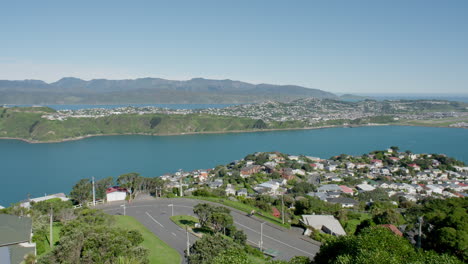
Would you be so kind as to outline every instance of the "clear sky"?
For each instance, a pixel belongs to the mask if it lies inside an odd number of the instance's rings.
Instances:
[[[276,1],[272,0],[154,1],[78,1],[17,0],[1,2],[0,7],[0,79],[40,79],[50,82],[65,76],[72,76],[85,79],[100,78],[121,79],[141,77],[157,77],[182,80],[197,77],[240,80],[256,83],[295,84],[340,93],[468,93],[468,1],[464,0],[370,0]]]

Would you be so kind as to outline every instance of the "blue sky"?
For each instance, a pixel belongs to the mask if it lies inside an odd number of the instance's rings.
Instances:
[[[256,83],[294,84],[341,93],[468,93],[468,0],[435,1],[427,0],[283,1],[241,1],[117,1],[19,1],[3,1],[0,5],[0,79],[40,79],[51,82],[65,76],[73,76],[85,79],[100,78],[122,79],[141,77],[158,77],[170,79],[189,79],[195,77],[241,80]]]

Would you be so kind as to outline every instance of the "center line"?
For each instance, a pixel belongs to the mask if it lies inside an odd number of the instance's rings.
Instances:
[[[308,252],[295,247],[281,241],[271,237],[264,234],[263,233],[263,237],[265,237],[277,242],[294,249],[306,254],[313,256],[315,256],[314,255]],[[237,222],[234,223],[237,224],[254,232],[258,234],[260,234],[261,233],[249,227],[244,225]]]
[[[164,228],[164,226],[155,219],[147,212],[145,212],[148,216],[149,217],[156,223],[162,227]]]

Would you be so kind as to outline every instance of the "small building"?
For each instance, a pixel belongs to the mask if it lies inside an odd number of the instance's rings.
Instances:
[[[238,190],[236,194],[238,195],[236,196],[241,196],[246,197],[248,196],[248,192],[246,188],[241,188],[243,189]]]
[[[375,190],[375,187],[372,186],[366,183],[364,184],[360,184],[356,186],[357,189],[364,192],[367,191],[371,191]]]
[[[342,207],[347,208],[351,208],[358,204],[359,203],[355,200],[350,198],[344,197],[340,197],[336,198],[329,198],[328,197],[327,202],[335,204],[340,204]]]
[[[225,190],[225,192],[227,196],[232,195],[234,195],[232,196],[236,195],[236,191],[232,185],[231,184],[227,184],[227,186]]]
[[[128,192],[127,189],[121,187],[115,186],[113,187],[111,187],[106,190],[106,198],[107,202],[119,201],[123,201],[126,199],[127,193]]]
[[[30,199],[26,200],[20,202],[20,207],[29,208],[31,207],[31,202],[37,203],[38,202],[44,201],[57,198],[63,201],[67,201],[69,200],[64,193],[56,193],[58,194],[46,195],[41,197],[35,198]]]
[[[302,221],[305,225],[313,228],[313,229],[321,231],[325,233],[330,234],[335,236],[346,235],[345,231],[338,220],[331,215],[302,215]],[[309,235],[313,230],[307,229],[304,234]]]
[[[36,244],[31,242],[32,236],[32,219],[28,217],[22,217],[4,214],[0,214],[0,264],[18,264],[23,262],[25,255],[31,254],[36,255]]]
[[[248,177],[253,174],[256,173],[260,172],[262,167],[259,165],[248,165],[250,166],[243,167],[240,172],[240,176],[244,178]]]

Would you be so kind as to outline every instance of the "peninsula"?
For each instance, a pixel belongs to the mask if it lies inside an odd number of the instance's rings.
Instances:
[[[104,109],[56,110],[46,107],[0,107],[0,138],[19,139],[34,143],[43,142],[56,142],[80,139],[93,136],[138,134],[147,135],[174,135],[204,133],[248,132],[273,130],[296,129],[308,129],[345,126],[398,125],[434,126],[447,127],[468,127],[468,103],[437,100],[408,100],[382,101],[368,100],[357,102],[348,102],[330,99],[307,98],[285,103],[272,101],[256,104],[238,105],[219,109],[172,109],[153,107],[124,107],[112,109]]]

